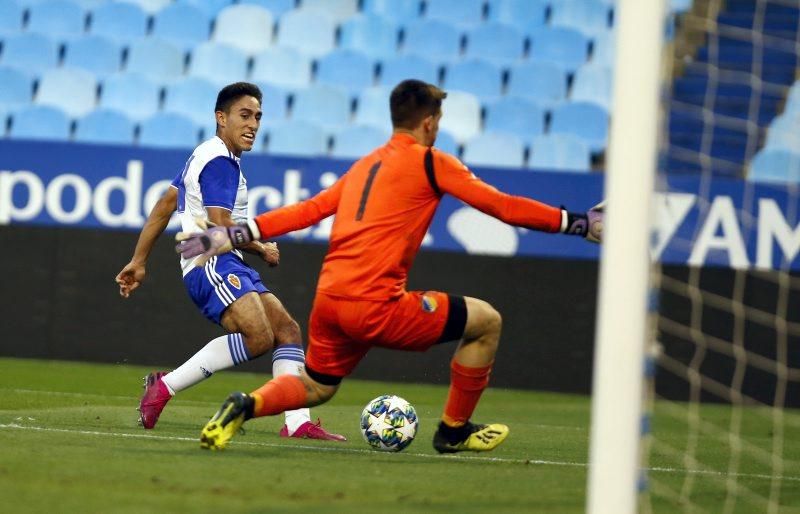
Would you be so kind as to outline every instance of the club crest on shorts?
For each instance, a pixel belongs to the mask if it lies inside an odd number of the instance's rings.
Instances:
[[[238,290],[241,289],[241,283],[239,277],[231,273],[227,275],[227,281],[234,287]]]
[[[438,303],[434,297],[424,295],[422,298],[422,308],[425,312],[434,313],[438,307]]]

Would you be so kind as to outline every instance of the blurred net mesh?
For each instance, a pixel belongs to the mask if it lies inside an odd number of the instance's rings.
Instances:
[[[788,117],[800,50],[800,0],[696,0],[690,10],[678,15],[665,53],[659,169],[655,204],[652,287],[648,375],[651,379],[646,405],[641,512],[796,512],[800,504],[800,412],[800,259],[795,258],[800,248],[800,186],[773,176],[760,180],[752,162],[774,142],[800,154],[800,120],[794,134],[782,121]],[[780,136],[774,127],[787,127],[789,132]]]

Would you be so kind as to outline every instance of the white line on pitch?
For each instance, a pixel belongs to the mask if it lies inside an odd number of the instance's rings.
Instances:
[[[0,429],[12,429],[85,435],[109,436],[113,437],[156,440],[198,442],[198,438],[190,437],[154,435],[141,433],[108,432],[77,430],[35,426],[28,426],[12,423],[10,424],[0,424]],[[551,466],[588,467],[588,463],[563,461],[552,461],[536,459],[517,459],[461,455],[440,455],[406,452],[395,454],[399,457],[412,457],[434,459],[443,459],[540,465]],[[364,449],[297,445],[290,445],[274,443],[245,441],[238,440],[230,443],[235,446],[249,446],[275,448],[307,450],[321,452],[375,454],[374,450]],[[775,479],[800,482],[800,477],[792,476],[775,476],[764,474],[738,473],[730,474],[713,470],[688,470],[676,468],[652,467],[646,470],[652,472],[675,473],[687,473],[704,475],[727,476],[734,476],[740,478],[751,478],[771,480]]]

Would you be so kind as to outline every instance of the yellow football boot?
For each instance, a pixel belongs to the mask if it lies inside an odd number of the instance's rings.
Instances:
[[[223,450],[231,439],[240,431],[244,421],[252,417],[254,402],[253,398],[243,392],[235,392],[228,397],[217,412],[202,429],[200,440],[201,449]]]
[[[433,442],[434,448],[440,453],[453,453],[463,451],[472,451],[479,452],[492,450],[503,442],[509,433],[509,429],[506,425],[500,424],[474,424],[469,422],[465,425],[456,430],[462,438],[455,440],[447,437],[442,433],[441,426],[434,435]]]

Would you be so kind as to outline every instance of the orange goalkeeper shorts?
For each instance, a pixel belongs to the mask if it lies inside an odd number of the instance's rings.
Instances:
[[[316,295],[310,318],[308,347],[306,353],[306,366],[313,377],[321,375],[340,378],[349,375],[372,346],[407,351],[425,351],[436,343],[457,340],[462,337],[466,323],[466,305],[463,297],[434,291],[410,291],[397,298],[386,301],[353,300],[329,296],[323,293]]]

